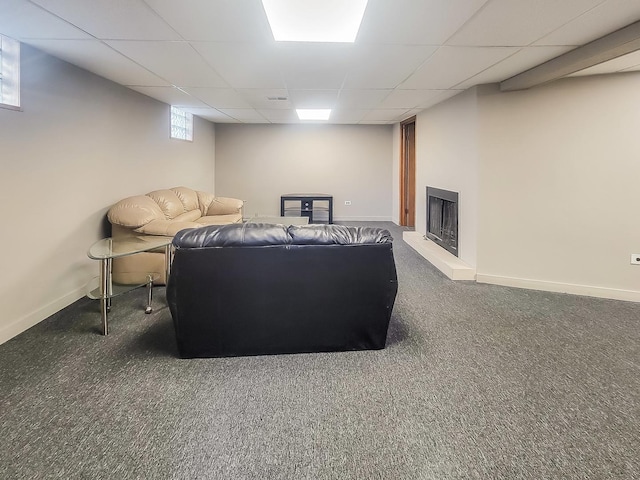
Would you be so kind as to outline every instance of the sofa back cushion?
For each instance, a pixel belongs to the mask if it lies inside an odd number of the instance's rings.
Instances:
[[[116,203],[109,211],[107,216],[110,222],[114,224],[132,228],[138,228],[154,220],[160,219],[164,219],[164,213],[153,199],[147,196],[142,195],[125,198]]]
[[[212,225],[195,230],[178,232],[173,243],[176,248],[229,247],[281,245],[336,245],[379,244],[392,243],[393,239],[388,230],[369,227],[355,227],[339,225],[314,225],[290,226],[253,223],[243,223],[245,224]]]
[[[291,243],[297,245],[344,245],[367,244],[392,243],[393,239],[389,231],[385,229],[370,227],[354,227],[339,225],[324,225],[312,224],[310,225],[293,225],[288,228],[288,233],[291,238]]]
[[[241,224],[234,224],[205,226],[194,230],[186,230],[178,232],[174,238],[174,245],[178,248],[226,247],[255,246],[284,245],[290,244],[291,240],[284,225],[258,224],[251,224],[247,223]]]
[[[165,218],[170,220],[186,212],[185,207],[180,198],[173,190],[167,189],[165,190],[159,190],[148,193],[147,196],[154,200],[162,211]]]
[[[175,193],[182,203],[185,211],[188,212],[200,209],[198,195],[196,191],[186,187],[175,187],[170,189],[171,191]]]

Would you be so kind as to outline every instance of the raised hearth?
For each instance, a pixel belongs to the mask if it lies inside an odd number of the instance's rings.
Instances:
[[[476,270],[465,263],[457,257],[429,240],[424,238],[423,234],[413,231],[403,232],[403,240],[408,244],[449,278],[453,280],[476,280]]]

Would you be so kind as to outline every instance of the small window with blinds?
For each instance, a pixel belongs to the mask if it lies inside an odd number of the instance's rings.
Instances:
[[[15,109],[19,109],[20,105],[20,42],[0,34],[0,107]]]
[[[189,141],[193,141],[193,115],[178,108],[171,106],[171,130],[170,134],[171,138]]]

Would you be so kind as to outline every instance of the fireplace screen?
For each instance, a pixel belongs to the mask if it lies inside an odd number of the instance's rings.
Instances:
[[[426,211],[426,237],[438,244],[454,255],[458,256],[458,193],[431,187],[426,187],[426,196],[427,200]]]

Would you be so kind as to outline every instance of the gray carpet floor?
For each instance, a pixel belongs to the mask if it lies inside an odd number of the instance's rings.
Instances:
[[[163,288],[156,289],[155,312],[144,315],[145,290],[137,290],[114,300],[108,337],[99,335],[99,303],[84,298],[0,347],[0,479],[311,479],[640,479],[640,304],[450,281],[402,241],[402,230],[390,223],[378,223],[392,231],[400,286],[385,350],[376,351],[186,360],[177,358],[174,335]]]

